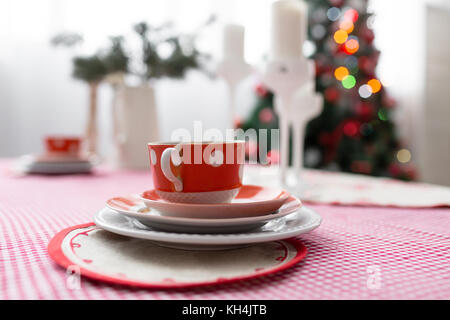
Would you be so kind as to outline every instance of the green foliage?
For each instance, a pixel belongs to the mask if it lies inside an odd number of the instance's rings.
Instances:
[[[51,40],[51,44],[55,46],[73,47],[74,46],[83,42],[83,38],[80,34],[69,32],[66,32],[55,35]]]
[[[73,60],[73,74],[74,78],[82,80],[89,83],[94,82],[98,82],[102,80],[105,75],[106,77],[107,71],[104,62],[97,54],[92,56],[84,57],[75,57]]]
[[[153,27],[145,22],[141,22],[134,25],[133,29],[140,39],[141,43],[142,54],[138,55],[142,57],[143,70],[136,73],[145,81],[163,77],[178,78],[183,78],[189,69],[202,69],[202,60],[207,59],[207,55],[199,52],[195,47],[195,41],[202,28],[214,22],[215,17],[211,16],[194,35],[177,34],[174,30],[171,23],[166,23],[158,27]],[[110,37],[110,45],[107,49],[99,50],[97,54],[86,56],[78,56],[73,59],[73,76],[78,79],[88,82],[96,82],[100,81],[109,74],[120,72],[125,73],[130,73],[129,65],[132,55],[125,48],[125,39],[121,36]],[[80,34],[66,32],[54,36],[51,40],[52,45],[57,46],[71,47],[82,42],[83,38]],[[166,55],[161,55],[160,50],[164,47],[171,51]]]
[[[129,59],[123,47],[123,37],[119,36],[110,37],[111,46],[97,54],[86,56],[77,56],[73,58],[73,69],[72,74],[74,78],[90,83],[93,82],[100,82],[106,75],[117,72],[128,72],[128,65]],[[51,45],[58,46],[71,47],[83,42],[83,38],[80,34],[66,32],[54,36],[51,40]]]
[[[191,35],[174,34],[171,24],[165,24],[157,28],[152,27],[144,22],[134,25],[134,30],[141,40],[142,52],[142,61],[146,70],[141,76],[145,79],[159,78],[163,77],[178,78],[182,78],[189,69],[194,69],[201,68],[201,58],[206,56],[195,49],[195,36]],[[162,56],[160,52],[162,47],[170,49],[170,54],[166,57]]]
[[[200,53],[195,49],[190,52],[184,50],[180,43],[180,38],[173,37],[166,40],[167,43],[172,45],[172,52],[168,58],[162,60],[162,64],[168,77],[177,78],[183,78],[187,70],[191,69],[195,69],[200,67],[199,60]]]
[[[127,73],[128,71],[129,58],[125,50],[123,45],[124,39],[122,36],[117,36],[113,37],[110,37],[111,45],[110,47],[101,58],[104,64],[108,74],[112,73],[119,72]]]
[[[137,34],[141,40],[142,52],[142,61],[146,69],[141,76],[143,79],[158,78],[163,75],[163,70],[161,67],[161,60],[157,52],[157,44],[149,40],[149,35],[151,28],[146,22],[140,22],[134,26],[134,30]],[[155,30],[156,32],[159,30]]]

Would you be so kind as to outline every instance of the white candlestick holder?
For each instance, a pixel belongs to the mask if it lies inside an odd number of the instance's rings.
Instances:
[[[303,193],[300,178],[303,165],[303,149],[306,125],[308,121],[320,113],[322,106],[322,97],[314,92],[314,62],[305,58],[296,59],[281,61],[273,61],[268,63],[263,77],[263,81],[268,88],[274,93],[274,106],[280,122],[280,176],[282,185],[298,193]],[[288,183],[287,172],[289,161],[289,128],[292,127],[293,135],[293,162],[295,177],[294,184]]]
[[[240,82],[247,77],[253,72],[253,68],[243,60],[236,60],[225,60],[218,64],[216,70],[216,74],[223,78],[227,85],[229,92],[229,103],[228,118],[229,128],[235,129],[234,128],[236,113],[236,93],[237,87]]]

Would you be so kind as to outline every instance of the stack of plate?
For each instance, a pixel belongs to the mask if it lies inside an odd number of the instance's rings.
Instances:
[[[20,158],[16,166],[16,171],[27,174],[73,174],[90,173],[92,169],[93,164],[89,160],[84,158],[56,157],[49,157],[28,155]]]
[[[110,232],[126,236],[150,240],[161,246],[191,250],[219,250],[247,246],[253,244],[291,238],[310,231],[318,227],[321,222],[321,216],[314,211],[303,206],[299,199],[291,195],[284,190],[252,185],[244,185],[231,203],[203,204],[173,203],[161,199],[154,190],[146,191],[139,195],[110,198],[106,203],[106,207],[99,211],[94,218],[96,225]]]

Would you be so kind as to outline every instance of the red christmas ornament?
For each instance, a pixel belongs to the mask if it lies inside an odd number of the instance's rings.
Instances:
[[[375,36],[373,31],[372,30],[368,28],[364,28],[361,33],[363,38],[367,44],[371,44],[373,41]]]
[[[356,106],[356,112],[357,116],[363,120],[370,120],[373,115],[374,108],[373,108],[372,104],[365,102],[358,102]]]
[[[339,98],[339,91],[337,88],[333,87],[330,87],[325,90],[324,95],[326,100],[332,103],[336,102]]]
[[[262,98],[267,96],[268,92],[268,89],[262,84],[258,84],[255,88],[255,90],[258,95],[258,96],[262,97]]]
[[[407,165],[404,169],[404,173],[406,177],[410,180],[416,180],[417,176],[417,171],[415,167],[411,165]]]
[[[352,120],[348,120],[343,126],[343,133],[348,136],[351,137],[355,137],[358,135],[360,127],[360,123],[356,121]]]
[[[358,59],[358,67],[364,72],[370,76],[374,75],[376,64],[376,63],[375,59],[365,56],[363,56]]]
[[[400,164],[395,163],[391,163],[388,168],[388,170],[389,174],[393,177],[398,177],[401,173],[401,169],[399,165]]]
[[[278,150],[270,150],[267,154],[267,159],[270,165],[271,164],[275,164],[279,163],[280,155]]]
[[[274,115],[272,110],[268,107],[267,107],[265,108],[264,108],[260,111],[258,116],[260,121],[261,122],[267,124],[267,123],[271,123],[274,119]]]

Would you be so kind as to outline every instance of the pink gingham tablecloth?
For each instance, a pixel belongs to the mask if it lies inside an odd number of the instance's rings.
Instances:
[[[106,199],[119,195],[139,192],[151,186],[149,172],[115,171],[100,167],[94,175],[82,175],[49,177],[37,176],[14,177],[8,169],[12,162],[4,160],[0,162],[0,299],[450,299],[450,208],[427,208],[417,209],[382,207],[363,207],[320,205],[308,205],[322,215],[323,223],[317,230],[300,237],[309,250],[307,257],[295,267],[277,274],[253,280],[217,286],[170,290],[148,290],[115,286],[83,279],[80,289],[69,289],[66,285],[66,272],[51,260],[47,252],[47,245],[52,237],[63,228],[92,221],[94,213],[103,207]]]

